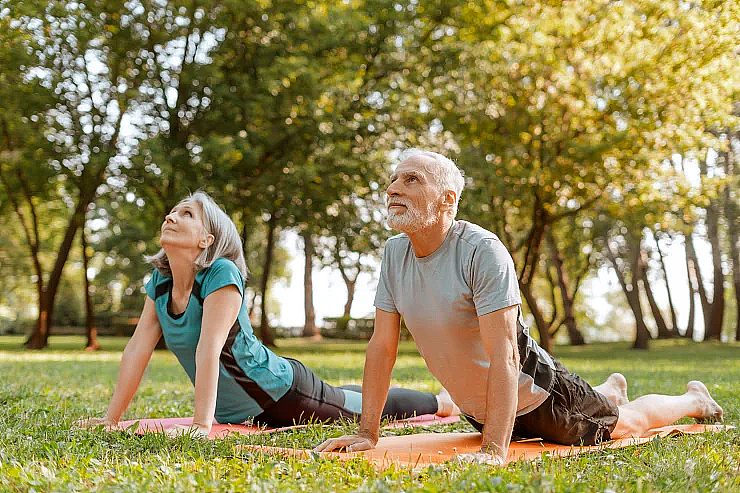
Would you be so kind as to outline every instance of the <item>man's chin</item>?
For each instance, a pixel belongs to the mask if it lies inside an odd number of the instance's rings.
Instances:
[[[413,233],[421,229],[417,224],[413,223],[392,221],[388,221],[388,226],[392,229],[408,234]]]

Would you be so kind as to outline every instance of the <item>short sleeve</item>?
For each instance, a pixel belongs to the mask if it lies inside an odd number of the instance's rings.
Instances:
[[[386,242],[386,248],[384,252],[381,264],[380,276],[374,302],[375,307],[384,311],[392,313],[398,313],[392,294],[388,273],[388,267],[390,254],[389,250],[390,244]]]
[[[209,267],[201,286],[201,295],[203,299],[213,292],[223,287],[234,284],[243,295],[244,285],[240,271],[232,261],[224,258],[219,258]]]
[[[473,294],[473,300],[477,315],[481,316],[494,311],[512,306],[521,304],[521,300],[515,266],[510,254],[501,242],[495,238],[489,238],[481,241],[477,247],[472,261],[471,276],[471,282]]]
[[[155,269],[152,274],[149,280],[145,286],[145,290],[148,296],[153,300],[155,299],[156,295],[156,287],[162,277],[158,270]]]

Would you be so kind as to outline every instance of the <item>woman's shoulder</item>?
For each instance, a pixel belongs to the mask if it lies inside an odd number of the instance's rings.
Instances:
[[[239,272],[238,268],[234,262],[224,257],[217,258],[207,269],[204,269],[210,273],[213,272]]]
[[[204,297],[211,292],[226,285],[232,284],[237,285],[241,292],[243,288],[243,280],[240,271],[234,262],[225,258],[218,258],[208,267],[200,272],[197,277],[201,277],[200,281],[204,292]]]
[[[145,289],[147,293],[152,299],[156,299],[160,293],[162,295],[162,289],[166,290],[166,285],[171,281],[170,277],[163,274],[157,269],[155,268],[152,273],[149,279],[145,285]]]

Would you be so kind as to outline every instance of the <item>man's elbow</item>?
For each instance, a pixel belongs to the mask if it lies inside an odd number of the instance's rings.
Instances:
[[[388,358],[395,358],[398,347],[397,341],[393,341],[386,337],[380,337],[373,335],[368,343],[366,350],[366,355],[370,357],[387,359]]]
[[[497,355],[493,355],[493,358],[499,358],[500,364],[499,369],[506,372],[507,375],[517,377],[520,370],[520,364],[518,348],[517,345],[505,344],[501,352]]]

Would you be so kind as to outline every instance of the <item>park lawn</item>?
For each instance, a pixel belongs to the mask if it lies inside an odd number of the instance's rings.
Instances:
[[[74,419],[103,414],[111,395],[125,339],[102,338],[103,352],[84,353],[82,337],[51,337],[51,348],[38,352],[23,351],[20,337],[0,337],[0,491],[257,491],[261,492],[318,491],[425,491],[505,492],[544,491],[740,491],[740,432],[734,430],[720,434],[665,438],[640,447],[606,451],[567,459],[542,459],[497,469],[489,466],[448,464],[414,472],[399,469],[376,473],[364,460],[343,463],[335,460],[299,461],[254,453],[238,448],[243,444],[264,444],[307,448],[354,428],[352,422],[339,426],[312,426],[294,432],[208,441],[187,437],[169,439],[160,434],[139,437],[120,432],[90,431],[71,428]],[[556,347],[556,354],[568,367],[597,384],[617,368],[628,378],[630,399],[650,392],[681,393],[689,379],[702,379],[725,411],[726,423],[740,425],[740,344],[696,344],[683,341],[659,341],[647,352],[630,351],[627,344],[599,344],[578,348]],[[191,416],[193,388],[171,353],[158,351],[125,418]],[[364,344],[355,342],[281,340],[278,353],[300,359],[332,384],[361,383]],[[393,383],[422,390],[438,391],[439,385],[428,372],[412,343],[402,343]],[[437,427],[437,431],[472,431],[468,424]]]

